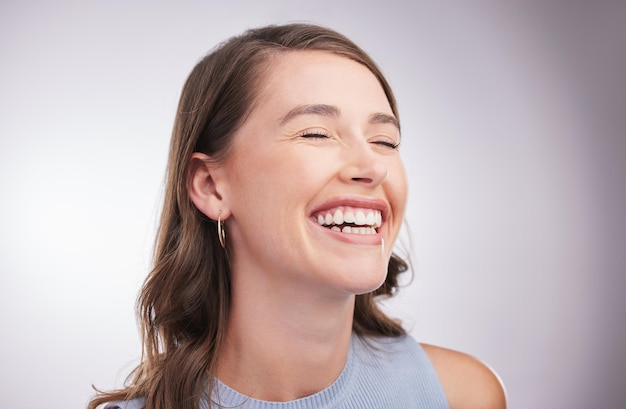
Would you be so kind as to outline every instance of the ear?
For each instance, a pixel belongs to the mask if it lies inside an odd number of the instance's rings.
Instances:
[[[221,180],[224,170],[206,154],[196,152],[192,154],[187,173],[187,190],[190,198],[198,210],[211,219],[216,221],[221,211],[221,219],[224,220],[231,214],[225,202],[221,189]]]

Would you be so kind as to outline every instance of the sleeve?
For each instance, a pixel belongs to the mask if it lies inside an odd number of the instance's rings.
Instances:
[[[103,409],[143,409],[145,405],[145,399],[141,398],[137,398],[139,399],[134,399],[126,401],[122,401],[112,402],[108,403]]]

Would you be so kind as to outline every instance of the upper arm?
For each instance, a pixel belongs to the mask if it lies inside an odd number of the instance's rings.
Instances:
[[[451,409],[506,409],[506,396],[502,382],[492,369],[477,359],[466,354],[430,345],[422,344],[423,348],[429,357],[440,379]]]

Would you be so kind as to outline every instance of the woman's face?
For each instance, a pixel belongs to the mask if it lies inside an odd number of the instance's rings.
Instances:
[[[249,117],[235,135],[231,152],[224,164],[225,184],[221,193],[230,214],[225,224],[232,251],[232,274],[258,275],[276,291],[277,286],[289,284],[301,285],[309,291],[314,288],[344,293],[365,293],[378,288],[385,278],[392,246],[402,223],[407,191],[405,172],[396,146],[400,137],[398,125],[381,85],[367,68],[351,60],[330,53],[315,51],[296,51],[281,54],[273,61],[262,83],[261,93]]]

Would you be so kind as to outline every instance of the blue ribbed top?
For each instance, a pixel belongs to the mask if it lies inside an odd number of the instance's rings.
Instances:
[[[356,336],[353,337],[346,365],[337,380],[327,388],[310,396],[287,402],[271,402],[259,400],[241,394],[217,380],[214,386],[213,401],[213,409],[239,408],[244,409],[378,409],[412,408],[427,409],[449,409],[441,383],[431,363],[423,349],[410,335],[397,338],[369,338],[363,340]],[[142,409],[144,400],[132,401],[108,405],[106,409]],[[206,398],[201,401],[201,409],[209,409]]]

